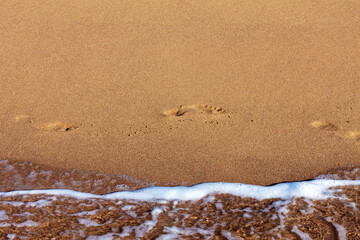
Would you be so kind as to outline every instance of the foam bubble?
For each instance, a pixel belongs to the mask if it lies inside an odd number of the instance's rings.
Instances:
[[[275,198],[287,199],[294,198],[298,198],[302,197],[315,200],[325,199],[333,196],[335,190],[330,188],[336,187],[354,185],[360,185],[360,180],[339,180],[320,179],[311,181],[283,183],[270,186],[262,186],[234,183],[224,183],[220,182],[214,183],[205,183],[196,185],[189,187],[182,186],[174,187],[149,187],[133,191],[126,191],[118,192],[102,195],[97,195],[93,194],[61,189],[41,190],[29,190],[6,192],[0,192],[0,196],[4,197],[29,194],[34,195],[42,194],[67,196],[80,199],[93,198],[118,199],[127,199],[144,201],[163,200],[169,201],[174,200],[186,201],[190,200],[194,201],[203,198],[208,195],[213,194],[231,194],[235,196],[248,197],[260,200]]]

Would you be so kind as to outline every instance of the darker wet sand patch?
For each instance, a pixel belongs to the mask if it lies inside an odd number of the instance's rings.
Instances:
[[[6,239],[12,235],[26,237],[30,239],[56,239],[60,236],[64,239],[83,239],[87,237],[97,238],[126,239],[155,239],[172,236],[172,239],[230,239],[258,239],[300,239],[305,235],[312,239],[358,239],[359,233],[358,225],[359,213],[359,186],[333,187],[333,197],[325,199],[316,200],[294,197],[290,199],[273,198],[260,200],[249,197],[236,196],[231,194],[213,193],[196,201],[190,201],[166,200],[158,201],[122,199],[115,199],[98,196],[98,198],[77,198],[73,196],[44,194],[37,194],[0,195],[0,211],[2,215],[0,230],[0,239]],[[64,169],[55,169],[28,163],[16,163],[4,160],[0,162],[3,167],[3,174],[23,177],[22,182],[17,178],[0,180],[11,185],[19,184],[14,189],[47,189],[44,187],[66,188],[98,194],[103,194],[115,191],[133,190],[128,184],[136,184],[138,188],[145,185],[123,176],[110,175],[93,172]],[[349,173],[352,179],[359,179],[359,173],[358,168],[353,167],[340,171],[339,179],[350,179],[346,177]]]

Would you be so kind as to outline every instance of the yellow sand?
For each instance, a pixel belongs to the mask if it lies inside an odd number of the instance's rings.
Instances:
[[[124,174],[165,184],[223,181],[261,184],[308,179],[331,168],[360,163],[360,110],[360,2],[354,1],[208,1],[44,1],[3,1],[0,10],[0,159],[26,160],[54,166],[96,170],[109,173]]]

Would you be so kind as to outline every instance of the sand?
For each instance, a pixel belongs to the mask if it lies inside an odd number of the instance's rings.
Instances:
[[[137,1],[49,1],[42,3],[31,1],[6,1],[0,6],[0,158],[15,161],[28,161],[49,166],[91,170],[112,174],[122,174],[161,185],[171,185],[221,181],[266,185],[279,182],[305,180],[334,168],[360,163],[360,100],[359,96],[360,36],[359,1],[272,1]]]
[[[0,239],[106,239],[208,239],[212,240],[247,239],[359,239],[360,235],[359,221],[360,217],[360,168],[344,168],[331,171],[328,174],[317,176],[315,181],[294,182],[263,187],[256,185],[246,185],[235,183],[208,183],[187,187],[159,188],[153,187],[129,192],[129,186],[136,182],[129,178],[125,185],[123,176],[96,174],[83,170],[59,171],[55,168],[46,167],[31,163],[19,163],[3,160],[0,164]],[[19,191],[3,192],[10,189],[30,189],[30,191]],[[32,189],[52,189],[50,190],[34,190]]]
[[[150,202],[126,200],[122,201],[110,199],[79,199],[61,196],[33,195],[28,195],[8,197],[0,196],[0,210],[2,214],[2,223],[0,227],[0,235],[4,240],[11,236],[20,236],[26,239],[62,239],[66,240],[103,239],[115,240],[124,239],[184,239],[188,240],[199,239],[219,240],[238,239],[359,239],[360,233],[358,222],[360,216],[359,212],[354,212],[354,208],[359,208],[358,193],[359,187],[341,189],[341,195],[353,200],[343,201],[338,198],[333,198],[322,201],[316,201],[300,198],[290,200],[268,199],[261,201],[249,198],[242,198],[230,195],[223,195],[219,194],[211,197],[211,202],[207,198],[196,201],[179,202],[175,201]]]

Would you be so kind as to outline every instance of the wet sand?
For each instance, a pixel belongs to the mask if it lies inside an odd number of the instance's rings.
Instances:
[[[196,200],[169,200],[173,194],[156,194],[157,199],[149,199],[144,192],[151,189],[142,189],[138,193],[142,199],[122,198],[120,194],[116,197],[108,195],[81,195],[85,192],[102,194],[131,189],[131,184],[146,184],[119,176],[92,173],[81,170],[58,170],[31,163],[17,163],[5,160],[0,162],[0,187],[0,237],[4,239],[20,238],[29,239],[143,239],[274,239],[358,239],[360,235],[359,221],[360,217],[360,194],[359,181],[352,181],[360,179],[360,167],[353,167],[334,169],[316,178],[330,181],[349,180],[354,186],[332,187],[326,190],[327,198],[313,199],[308,196],[316,197],[313,192],[319,193],[317,184],[304,186],[307,197],[297,195],[302,191],[299,187],[292,198],[291,189],[284,189],[289,194],[287,198],[273,187],[264,187],[263,191],[268,192],[264,188],[271,188],[277,197],[263,199],[264,193],[255,190],[255,198],[221,193],[213,193]],[[50,189],[58,190],[12,192],[3,193],[4,191],[26,189]],[[59,189],[71,189],[79,192],[63,192]],[[174,187],[171,191],[177,191]]]
[[[334,1],[278,1],[270,3],[248,1],[236,2],[180,1],[162,2],[104,1],[100,4],[89,1],[66,2],[50,1],[41,4],[35,1],[12,1],[1,4],[0,17],[0,159],[28,161],[53,167],[66,167],[128,176],[162,185],[187,184],[217,181],[236,182],[265,185],[281,182],[309,179],[332,168],[360,163],[360,110],[359,52],[360,36],[359,3]]]

